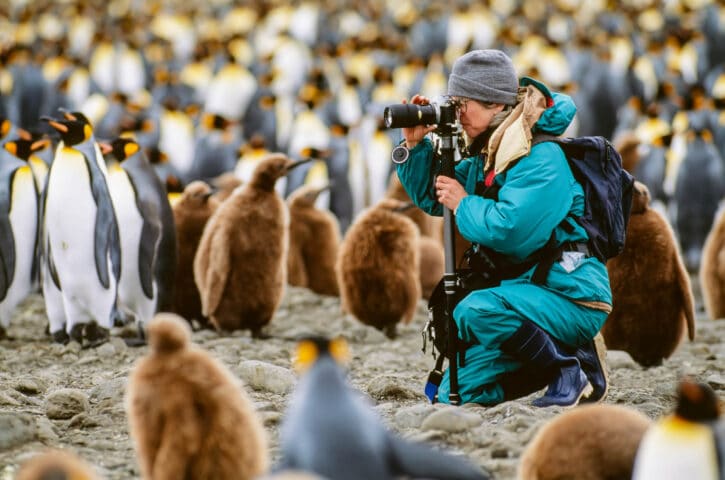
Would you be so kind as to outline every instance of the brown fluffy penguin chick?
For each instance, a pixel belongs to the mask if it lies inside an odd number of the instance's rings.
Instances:
[[[442,217],[437,217],[429,215],[418,207],[405,210],[404,214],[410,218],[418,227],[422,236],[430,237],[436,239],[442,244]],[[399,179],[396,172],[393,172],[389,181],[385,197],[399,200],[402,202],[412,202]]]
[[[287,260],[288,270],[288,281],[290,285],[306,287],[319,294],[338,296],[339,292],[335,270],[335,262],[341,240],[338,219],[329,211],[316,208],[315,202],[321,192],[329,188],[312,185],[303,185],[292,193],[287,200],[290,218],[289,248]]]
[[[397,323],[401,320],[407,324],[412,318],[421,295],[419,275],[420,253],[418,246],[419,232],[412,220],[395,210],[406,207],[406,203],[391,199],[386,199],[360,213],[350,226],[342,242],[336,265],[343,311],[351,314],[363,323],[378,328],[391,338],[395,336]]]
[[[100,480],[100,477],[95,473],[93,468],[75,454],[68,451],[54,450],[50,450],[34,456],[22,464],[15,478],[17,480],[49,480],[53,479],[84,480]]]
[[[695,332],[693,295],[688,274],[684,266],[673,231],[669,223],[660,213],[649,207],[649,192],[646,186],[640,182],[635,182],[632,206],[623,253],[607,262],[613,298],[613,309],[602,329],[602,334],[609,349],[625,350],[639,364],[646,367],[658,365],[675,351],[681,340],[686,325],[690,341],[694,339]]]
[[[150,353],[137,361],[130,374],[126,398],[126,409],[130,431],[143,479],[251,479],[265,472],[268,467],[267,442],[262,424],[241,384],[223,364],[208,353],[190,343],[191,332],[184,320],[175,314],[163,313],[156,315],[148,325],[148,338]]]
[[[173,205],[173,211],[176,228],[177,242],[177,272],[173,306],[172,311],[189,320],[194,319],[206,325],[207,320],[202,313],[200,295],[194,279],[193,265],[195,256],[205,225],[218,206],[218,202],[211,197],[213,191],[209,185],[201,181],[195,181],[186,186],[181,196]]]
[[[638,446],[647,429],[652,423],[648,417],[637,411],[623,406],[600,404],[589,404],[567,411],[555,417],[540,428],[523,452],[519,465],[518,480],[559,480],[563,479],[594,480],[622,479],[630,478]]]
[[[286,283],[288,239],[288,214],[286,205],[274,188],[276,180],[285,175],[295,163],[283,154],[271,154],[261,161],[254,170],[251,180],[236,190],[227,200],[222,203],[209,221],[204,231],[194,263],[194,276],[201,295],[202,311],[217,329],[227,331],[250,329],[253,336],[260,336],[262,327],[269,323],[281,300]]]
[[[630,173],[633,174],[636,167],[640,159],[638,149],[640,142],[638,138],[633,132],[629,131],[622,134],[617,140],[615,144],[615,149],[619,152],[622,159],[622,167]]]
[[[716,218],[704,244],[699,276],[704,303],[706,312],[711,319],[718,319],[725,318],[725,208],[722,208]]]
[[[211,184],[216,190],[212,197],[220,203],[227,199],[237,187],[241,186],[243,182],[232,172],[227,172],[218,176],[211,180]]]
[[[445,260],[443,247],[438,240],[428,237],[421,236],[419,240],[420,254],[420,272],[421,294],[423,299],[429,299],[435,287],[439,282],[443,276],[445,271]]]

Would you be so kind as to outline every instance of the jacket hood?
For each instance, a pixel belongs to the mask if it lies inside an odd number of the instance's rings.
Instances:
[[[573,120],[577,110],[575,105],[571,97],[565,94],[552,92],[542,83],[529,77],[522,77],[520,81],[520,86],[525,86],[532,85],[542,92],[547,99],[547,104],[548,108],[544,111],[539,119],[534,126],[534,131],[555,135],[560,135],[564,133]]]

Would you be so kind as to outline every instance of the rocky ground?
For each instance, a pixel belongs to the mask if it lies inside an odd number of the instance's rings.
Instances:
[[[399,338],[391,341],[377,331],[341,314],[338,298],[318,296],[303,288],[290,288],[268,331],[274,337],[267,340],[251,339],[246,331],[224,336],[211,331],[200,331],[193,334],[193,340],[225,363],[237,375],[244,380],[269,433],[273,461],[277,456],[277,431],[296,378],[291,368],[292,338],[304,333],[341,334],[348,339],[353,357],[350,367],[351,384],[370,396],[384,422],[403,435],[466,455],[501,479],[513,479],[522,450],[543,422],[561,412],[559,408],[537,409],[529,406],[533,396],[489,408],[471,405],[460,408],[428,404],[422,393],[423,382],[434,361],[429,353],[421,353],[421,331],[426,319],[425,303],[421,301],[413,323],[399,329]],[[78,344],[53,345],[44,334],[46,320],[42,298],[35,294],[20,306],[8,333],[16,339],[0,341],[0,480],[12,479],[19,464],[31,455],[48,447],[69,448],[94,465],[107,479],[138,479],[139,472],[129,437],[123,403],[128,374],[137,358],[146,353],[146,347],[130,348],[118,337],[94,349],[82,350]],[[608,351],[611,386],[606,402],[627,405],[654,419],[672,410],[676,382],[685,374],[707,382],[725,399],[725,320],[709,321],[699,312],[696,341],[683,343],[675,354],[661,366],[643,370],[624,352]]]

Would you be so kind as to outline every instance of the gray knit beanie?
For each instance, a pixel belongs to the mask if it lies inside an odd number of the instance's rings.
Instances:
[[[452,68],[448,83],[448,94],[452,96],[466,97],[484,102],[511,105],[516,104],[518,89],[518,77],[511,59],[503,51],[491,49],[470,51],[457,59]]]

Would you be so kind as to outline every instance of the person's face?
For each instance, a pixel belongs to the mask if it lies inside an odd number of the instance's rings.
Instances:
[[[504,104],[487,104],[471,99],[470,98],[458,98],[461,104],[459,115],[461,126],[470,139],[474,138],[488,129],[492,119],[495,115],[503,110]]]

